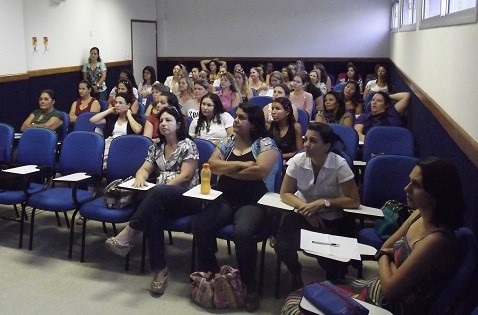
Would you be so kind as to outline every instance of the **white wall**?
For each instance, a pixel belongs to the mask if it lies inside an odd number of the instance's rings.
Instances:
[[[24,37],[23,5],[23,1],[9,0],[0,0],[0,28],[1,32],[0,57],[0,75],[23,73],[25,73],[27,68],[26,64],[25,47],[23,39]]]
[[[89,50],[93,46],[98,46],[105,61],[114,61],[131,60],[131,19],[156,20],[156,0],[103,0],[99,1],[91,0],[68,0],[59,4],[55,4],[50,0],[0,0],[0,29],[2,29],[2,39],[5,34],[7,45],[1,44],[0,49],[0,56],[2,60],[0,74],[9,74],[33,70],[80,65],[87,59]],[[34,35],[38,38],[38,51],[34,52],[31,42]],[[47,51],[43,45],[43,36],[48,36],[49,43]]]
[[[391,37],[391,59],[401,69],[460,125],[465,129],[474,140],[478,142],[478,81],[475,77],[478,73],[478,64],[477,60],[478,52],[478,24],[456,26],[397,33]]]
[[[332,1],[322,0],[297,0],[291,1],[259,0],[158,0],[158,3],[164,3],[166,15],[158,15],[158,19],[164,23],[164,38],[160,51],[162,56],[172,57],[176,56],[267,57],[389,57],[389,40],[390,2],[382,0],[336,0]]]

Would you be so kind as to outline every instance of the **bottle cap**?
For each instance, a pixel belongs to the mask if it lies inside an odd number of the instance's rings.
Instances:
[[[209,166],[209,163],[203,163],[203,168],[209,168],[210,164]]]

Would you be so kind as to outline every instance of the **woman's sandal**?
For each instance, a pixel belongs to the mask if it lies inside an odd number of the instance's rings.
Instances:
[[[160,281],[154,281],[154,279],[151,283],[151,293],[154,295],[160,295],[164,294],[165,290],[167,286],[169,274],[169,270],[166,270],[163,274],[163,279]]]
[[[124,245],[118,242],[115,237],[111,237],[106,240],[105,244],[107,249],[116,254],[120,256],[125,257],[130,251],[133,246],[132,244],[128,242],[128,243]]]

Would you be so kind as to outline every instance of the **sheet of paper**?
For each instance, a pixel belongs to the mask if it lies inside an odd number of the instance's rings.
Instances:
[[[26,166],[22,166],[3,170],[5,172],[11,173],[24,175],[37,172],[40,170],[37,167],[37,165],[24,165]]]
[[[377,208],[370,207],[362,205],[360,205],[358,209],[344,209],[345,213],[346,212],[357,214],[367,215],[372,216],[383,217],[383,212],[381,209]]]
[[[219,197],[222,193],[223,192],[211,189],[210,194],[206,195],[205,194],[201,194],[200,189],[201,185],[200,184],[196,186],[187,191],[188,192],[183,193],[183,196],[189,197],[206,200],[214,200]]]
[[[77,182],[91,177],[90,175],[86,175],[86,173],[84,172],[78,172],[80,173],[76,173],[64,176],[58,177],[53,179],[54,181],[73,182]]]
[[[355,238],[351,238],[333,235],[314,232],[302,229],[301,232],[301,240],[300,245],[301,249],[309,253],[341,261],[347,261],[351,259],[361,260],[357,241]]]
[[[285,203],[280,199],[280,195],[278,193],[268,192],[258,201],[259,204],[276,208],[280,209],[293,211],[294,209],[293,207]]]
[[[155,185],[156,184],[148,183],[147,181],[146,186],[142,187],[133,187],[132,184],[134,183],[135,179],[136,178],[133,178],[129,180],[118,185],[119,188],[129,189],[133,190],[137,190],[146,191],[154,187]]]

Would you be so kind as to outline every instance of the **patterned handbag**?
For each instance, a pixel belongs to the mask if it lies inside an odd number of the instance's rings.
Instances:
[[[389,200],[383,205],[382,209],[384,216],[383,218],[380,218],[375,221],[374,225],[377,235],[384,241],[388,239],[392,234],[396,232],[401,225],[405,222],[413,211],[410,207],[397,201],[393,200]]]
[[[222,309],[229,308],[236,309],[244,307],[245,288],[240,278],[239,270],[238,270],[226,265],[221,267],[220,272],[214,275],[210,272],[195,272],[190,275],[192,280],[191,287],[191,299],[197,304],[203,307],[211,309]]]

